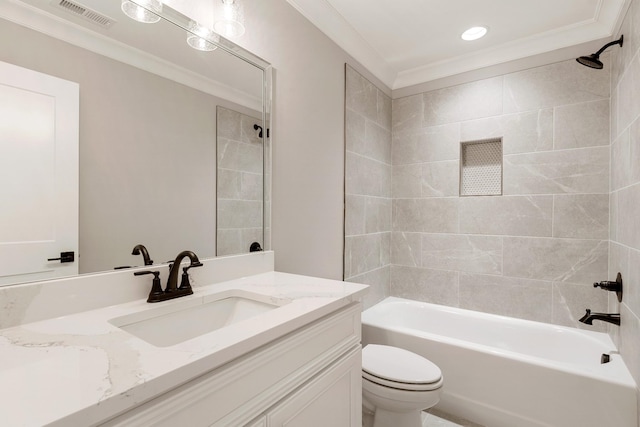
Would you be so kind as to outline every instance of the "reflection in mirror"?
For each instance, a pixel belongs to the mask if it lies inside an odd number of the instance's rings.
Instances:
[[[219,106],[217,110],[217,192],[218,196],[217,217],[218,224],[217,247],[219,256],[249,252],[252,242],[257,242],[262,245],[263,239],[263,151],[262,141],[264,136],[261,119]]]
[[[180,250],[191,249],[204,259],[216,256],[217,127],[229,128],[216,114],[219,106],[261,125],[268,123],[269,64],[222,38],[219,47],[210,53],[189,48],[185,29],[192,21],[164,5],[161,22],[141,25],[120,12],[120,0],[81,0],[77,2],[109,18],[109,26],[101,27],[60,7],[62,0],[4,0],[0,6],[0,62],[75,84],[79,89],[78,135],[79,217],[74,223],[78,233],[77,248],[59,247],[39,256],[40,264],[32,269],[45,275],[26,275],[0,269],[0,285],[39,280],[64,265],[58,261],[46,261],[72,249],[79,274],[110,271],[117,267],[142,265],[142,258],[131,254],[136,244],[144,244],[157,264],[173,259]],[[258,219],[250,225],[266,250],[270,247],[264,237],[262,200],[252,200],[260,205]],[[0,156],[14,159],[15,146],[0,133]],[[234,205],[228,204],[225,212],[239,218],[246,213],[228,211]],[[0,234],[0,247],[9,239]],[[249,245],[244,245],[240,251],[249,252]],[[262,173],[262,163],[254,178]],[[24,242],[28,247],[32,242],[25,237]],[[3,209],[12,204],[3,202]],[[224,254],[237,252],[225,249]]]

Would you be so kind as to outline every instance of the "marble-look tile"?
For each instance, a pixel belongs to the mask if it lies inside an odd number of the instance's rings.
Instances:
[[[414,132],[422,128],[423,108],[422,95],[420,94],[392,100],[392,133],[394,134],[398,132]]]
[[[421,189],[421,197],[447,197],[459,195],[459,182],[460,176],[458,159],[453,161],[448,161],[434,162],[422,164]]]
[[[363,299],[363,310],[369,308],[379,302],[386,298],[390,295],[389,289],[390,281],[390,266],[388,265],[381,268],[374,270],[365,273],[348,279],[347,281],[350,282],[369,285],[369,288]]]
[[[640,250],[640,229],[638,215],[639,217],[640,197],[640,183],[621,190],[618,193],[618,240],[622,243],[635,249]]]
[[[630,252],[633,250],[626,247],[615,242],[609,242],[608,276],[594,280],[594,282],[597,282],[605,280],[616,280],[617,274],[620,273],[623,279],[623,296],[626,303],[629,303],[630,299],[631,288],[633,287],[633,278],[629,275],[634,266],[630,264]],[[618,309],[617,296],[613,293],[607,295],[612,297],[610,303],[614,307]]]
[[[640,379],[640,338],[640,318],[634,313],[630,311],[626,304],[622,304],[620,312],[621,316],[620,335],[620,352],[626,365],[634,379],[638,383]]]
[[[420,198],[422,195],[422,177],[423,165],[418,163],[414,164],[400,165],[394,165],[392,169],[392,194],[393,198]]]
[[[245,143],[220,137],[217,140],[217,162],[219,168],[237,170],[247,172],[262,174],[263,170],[263,148],[259,145]]]
[[[618,214],[618,193],[613,191],[610,195],[609,225],[609,239],[613,241],[618,241],[618,220],[617,222]]]
[[[422,234],[422,250],[421,265],[426,268],[490,274],[502,274],[502,238],[493,236],[430,234]]]
[[[631,153],[631,142],[629,129],[625,129],[619,137],[612,143],[610,148],[611,152],[611,158],[610,183],[611,191],[615,191],[628,186],[632,183],[632,171],[633,167]]]
[[[541,151],[549,151],[553,149],[553,109],[544,109],[542,110],[512,114],[464,122],[461,126],[461,141],[469,141],[493,138],[502,138],[503,146],[503,153],[509,154],[523,153]]]
[[[629,156],[631,164],[631,173],[630,175],[631,183],[640,183],[640,120],[636,120],[630,128],[630,149]]]
[[[433,126],[499,115],[503,113],[502,109],[503,87],[503,77],[500,76],[423,93],[423,126]]]
[[[504,156],[503,173],[503,194],[510,195],[537,194],[584,193],[607,193],[609,189],[609,147],[595,147],[590,148]]]
[[[612,83],[612,88],[610,102],[611,115],[610,116],[610,141],[614,141],[618,137],[619,133],[617,122],[618,122],[618,116],[617,112],[618,102],[618,95],[617,84]]]
[[[345,114],[345,142],[346,150],[361,155],[366,155],[366,141],[365,137],[366,133],[366,124],[367,120],[360,114],[352,110],[346,109]]]
[[[458,274],[457,272],[391,265],[390,295],[393,296],[444,305],[458,307]]]
[[[216,131],[218,138],[224,138],[236,141],[241,141],[241,119],[242,113],[237,112],[223,107],[217,106],[217,127]]]
[[[387,164],[391,164],[391,134],[390,130],[384,128],[378,124],[367,121],[365,127],[365,152],[360,154],[362,154]]]
[[[610,133],[609,125],[610,121],[609,99],[601,100],[558,107],[554,110],[554,149],[584,148],[588,147],[609,145]]]
[[[552,282],[491,275],[460,273],[460,308],[536,321],[549,322],[551,318]]]
[[[598,292],[590,285],[561,282],[553,282],[552,323],[565,326],[602,332],[606,332],[606,325],[602,322],[594,322],[592,326],[581,323],[578,320],[585,314],[587,307],[594,312],[607,312],[607,294],[604,292]]]
[[[352,194],[365,195],[379,197],[391,197],[391,166],[347,151],[346,156],[346,194]]]
[[[219,229],[240,228],[261,228],[263,224],[263,208],[262,201],[234,200],[219,199],[217,202],[217,225]]]
[[[391,264],[415,267],[421,266],[422,248],[422,234],[418,233],[402,232],[397,232],[393,231],[391,239]]]
[[[431,162],[450,160],[458,160],[460,155],[460,123],[439,126],[434,126],[403,132],[393,132],[392,139],[392,157],[394,165]]]
[[[608,239],[609,233],[609,194],[585,194],[575,195],[558,195],[554,196],[553,233],[553,237],[588,239]]]
[[[345,195],[345,236],[360,235],[365,233],[365,210],[366,196],[350,195]]]
[[[345,98],[346,108],[355,111],[371,121],[376,122],[378,117],[377,104],[378,90],[374,85],[347,64],[346,69],[346,93]]]
[[[391,232],[391,222],[392,206],[391,199],[389,198],[365,197],[365,233]]]
[[[377,102],[377,110],[378,114],[376,123],[385,129],[391,131],[392,127],[392,99],[381,91],[378,89]]]
[[[263,188],[263,179],[261,174],[249,173],[223,169],[218,169],[217,182],[217,198],[222,199],[257,200],[262,200]]]
[[[623,299],[630,310],[640,317],[640,251],[631,249],[629,251],[629,266],[626,275],[623,275]],[[610,270],[610,276],[612,276],[617,272]]]
[[[617,122],[618,134],[627,127],[637,118],[640,113],[640,99],[637,95],[640,91],[640,56],[636,55],[629,65],[619,82],[617,96]]]
[[[379,268],[388,265],[390,260],[390,233],[378,233],[355,236],[349,236],[345,238],[345,254],[344,277],[348,279]]]
[[[4,329],[22,324],[29,311],[32,307],[33,300],[37,298],[44,286],[51,286],[47,284],[30,284],[32,285],[0,287],[0,329]]]
[[[499,197],[465,197],[460,199],[460,232],[468,234],[480,234],[526,236],[550,237],[552,232],[552,222],[553,196],[501,196]]]
[[[238,228],[234,229],[217,229],[216,252],[216,256],[222,256],[231,255],[249,252],[249,248],[253,242],[262,242],[263,238],[263,234],[262,228]]]
[[[427,232],[438,233],[454,233],[458,231],[458,199],[452,198],[430,198],[426,199],[393,199],[393,231]]]
[[[608,268],[608,241],[550,238],[504,237],[504,276],[579,283],[592,283],[600,277],[606,276]]]
[[[574,59],[504,75],[504,113],[521,112],[584,102],[608,99],[610,94],[609,86],[610,80],[610,72],[606,68],[596,73],[591,69],[578,65]]]

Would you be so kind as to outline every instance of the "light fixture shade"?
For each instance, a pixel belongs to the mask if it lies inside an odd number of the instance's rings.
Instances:
[[[214,17],[214,30],[219,34],[227,38],[236,38],[243,35],[245,31],[244,20],[244,11],[242,3],[238,0],[221,0],[221,6],[217,8]]]
[[[211,30],[201,25],[196,22],[192,21],[189,26],[189,33],[187,37],[187,43],[194,49],[207,52],[217,49],[217,46],[214,42],[219,42],[219,36]]]
[[[155,12],[159,13],[162,12],[162,2],[159,0],[135,0],[135,2],[127,0],[122,0],[121,9],[127,16],[139,22],[146,23],[155,23],[159,22],[160,18]]]

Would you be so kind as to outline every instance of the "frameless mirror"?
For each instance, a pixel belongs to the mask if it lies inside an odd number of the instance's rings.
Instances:
[[[144,265],[142,257],[131,254],[137,244],[145,245],[156,265],[167,262],[183,249],[194,250],[201,259],[250,251],[253,241],[268,249],[268,186],[269,140],[270,64],[214,33],[202,34],[198,25],[164,3],[158,23],[142,24],[126,17],[121,10],[121,0],[5,0],[0,5],[0,62],[10,67],[0,82],[0,91],[15,93],[18,100],[25,93],[37,95],[33,101],[27,96],[19,120],[11,120],[11,134],[6,131],[8,119],[0,123],[0,155],[13,172],[4,178],[5,188],[1,218],[0,241],[0,286],[67,275],[111,271],[115,268]],[[13,76],[27,76],[33,71],[36,77],[77,85],[77,165],[66,158],[62,164],[42,144],[58,145],[56,114],[67,118],[74,113],[61,113],[58,97],[13,83]],[[60,180],[50,173],[74,169],[79,177],[76,214],[58,215],[59,194],[73,198],[73,185],[61,189]],[[53,242],[62,234],[52,217],[77,229],[76,248],[68,243],[56,248]],[[17,268],[27,260],[27,253],[37,242],[50,245],[37,251],[35,265]],[[74,252],[75,271],[62,269],[72,263],[60,263],[61,253]],[[30,183],[15,189],[11,180]],[[10,212],[12,204],[21,205],[23,211]],[[46,136],[25,142],[33,133]],[[31,154],[44,153],[37,164]],[[44,225],[37,226],[39,217],[45,219]],[[27,218],[24,212],[39,213]],[[42,114],[32,106],[41,106]]]

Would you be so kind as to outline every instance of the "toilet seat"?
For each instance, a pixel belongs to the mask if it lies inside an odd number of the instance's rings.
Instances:
[[[362,350],[362,373],[363,379],[382,386],[400,390],[415,391],[428,391],[435,390],[441,387],[443,382],[441,370],[429,360],[412,352],[399,348],[385,345],[369,344]]]

